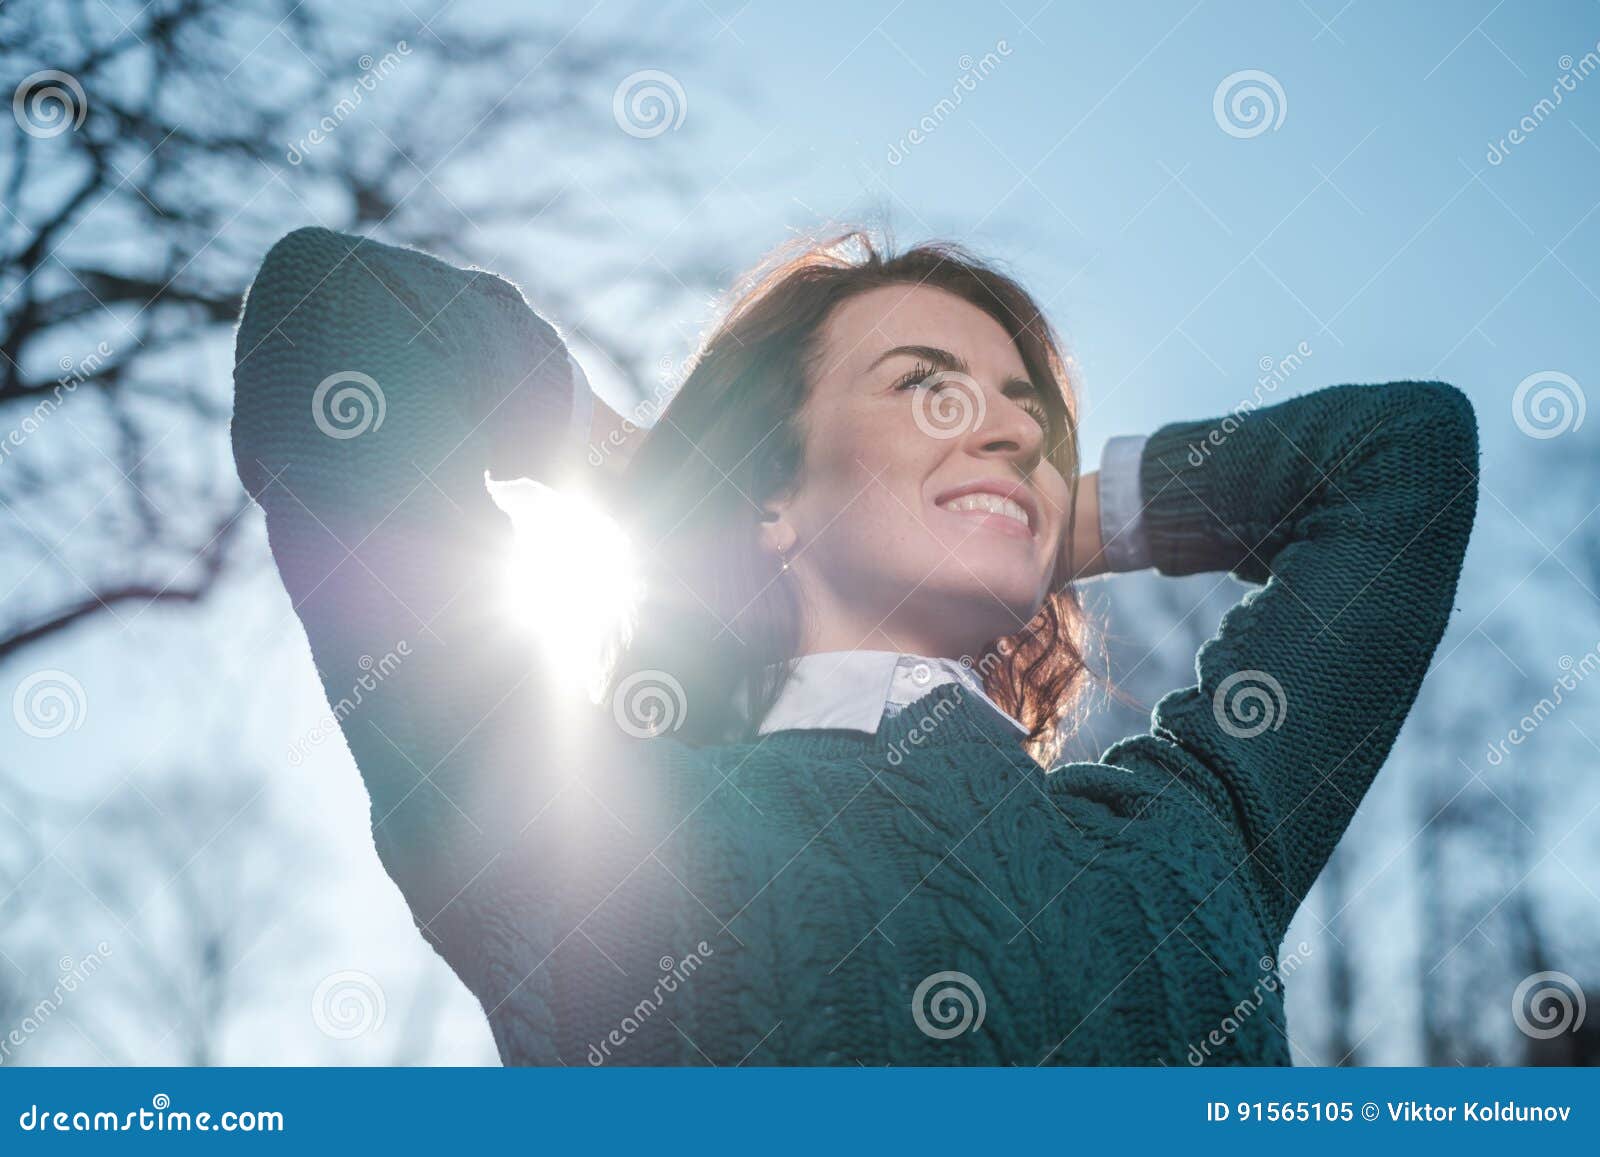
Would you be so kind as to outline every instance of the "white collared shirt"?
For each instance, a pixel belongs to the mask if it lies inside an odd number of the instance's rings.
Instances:
[[[792,661],[790,677],[758,729],[758,734],[801,729],[843,729],[875,734],[882,720],[895,714],[942,685],[956,683],[1023,735],[1027,733],[1023,725],[996,705],[983,690],[981,679],[971,668],[955,660],[882,651],[858,650],[813,653]]]

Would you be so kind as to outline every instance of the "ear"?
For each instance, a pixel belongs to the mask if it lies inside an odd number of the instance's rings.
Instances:
[[[775,556],[785,556],[793,550],[799,535],[789,517],[789,503],[787,498],[773,498],[763,506],[759,526],[759,541],[762,549]]]

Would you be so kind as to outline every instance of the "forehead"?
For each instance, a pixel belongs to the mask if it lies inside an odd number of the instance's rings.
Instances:
[[[942,288],[923,285],[894,285],[875,288],[849,299],[834,310],[823,328],[823,347],[819,375],[823,378],[835,376],[855,377],[864,373],[884,350],[903,344],[940,347],[967,359],[976,374],[1025,375],[1023,360],[1010,336],[997,320],[974,304]]]

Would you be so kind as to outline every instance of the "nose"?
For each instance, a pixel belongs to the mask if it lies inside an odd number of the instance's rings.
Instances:
[[[982,418],[975,423],[966,440],[966,451],[977,457],[1005,460],[1015,466],[1022,477],[1028,477],[1039,464],[1045,454],[1045,434],[1036,417],[1012,398],[997,390],[986,388],[982,396],[984,404]]]

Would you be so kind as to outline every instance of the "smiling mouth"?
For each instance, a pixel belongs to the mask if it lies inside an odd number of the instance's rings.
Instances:
[[[937,502],[938,508],[960,515],[981,520],[999,530],[1032,538],[1033,529],[1030,517],[1026,508],[1012,499],[988,492],[974,492]]]

